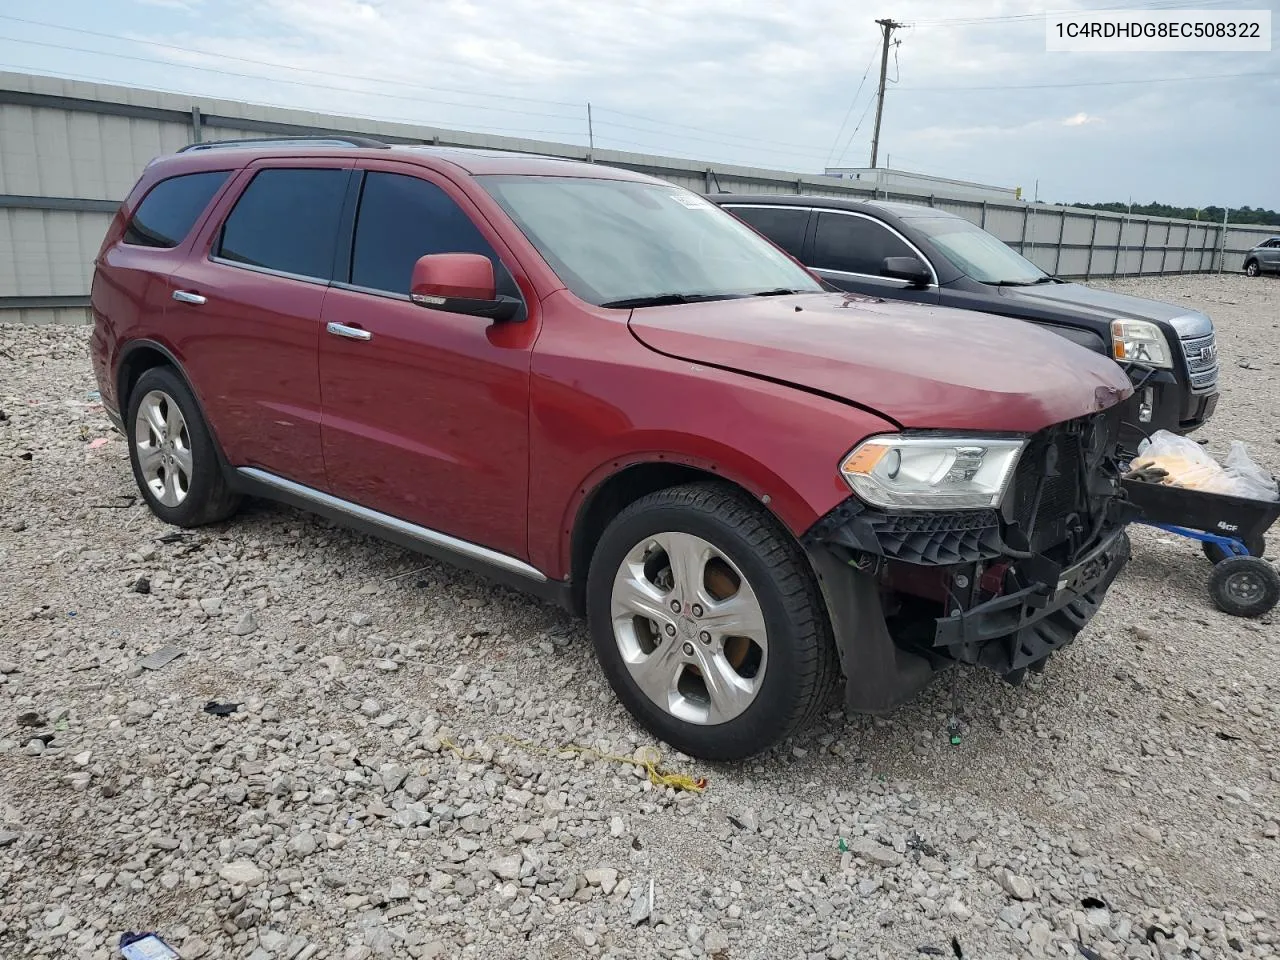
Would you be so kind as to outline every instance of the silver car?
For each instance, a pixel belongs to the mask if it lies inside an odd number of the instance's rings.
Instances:
[[[1264,272],[1280,272],[1280,237],[1272,237],[1254,247],[1245,254],[1243,267],[1246,274],[1251,277],[1255,277]]]

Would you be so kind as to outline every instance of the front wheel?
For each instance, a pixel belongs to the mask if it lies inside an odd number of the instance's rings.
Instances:
[[[1247,276],[1252,277],[1257,277],[1260,273],[1260,267],[1257,261],[1251,260],[1245,264],[1244,271]]]
[[[662,490],[638,500],[620,513],[605,530],[592,559],[587,586],[588,619],[598,659],[617,696],[643,727],[686,754],[710,760],[737,760],[757,753],[800,727],[825,705],[836,674],[834,648],[813,575],[798,545],[769,513],[743,493],[722,484],[699,483]]]
[[[1244,617],[1259,617],[1273,609],[1280,600],[1280,574],[1264,559],[1253,557],[1232,557],[1215,565],[1209,577],[1209,588],[1211,596],[1218,607],[1228,614]]]

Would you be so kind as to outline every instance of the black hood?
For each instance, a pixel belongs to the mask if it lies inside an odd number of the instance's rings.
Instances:
[[[1051,303],[1079,308],[1081,312],[1109,321],[1118,318],[1153,320],[1170,323],[1181,338],[1207,335],[1213,331],[1212,321],[1206,314],[1191,308],[1099,289],[1076,283],[1043,283],[1030,286],[1008,286],[999,288],[1001,296],[1012,301],[1022,300],[1040,304]]]

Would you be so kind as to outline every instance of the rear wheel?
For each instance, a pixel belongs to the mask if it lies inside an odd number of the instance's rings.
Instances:
[[[1255,260],[1250,260],[1245,264],[1244,269],[1245,274],[1250,277],[1257,277],[1260,273],[1260,268],[1259,263]]]
[[[1254,557],[1231,557],[1214,566],[1209,578],[1209,591],[1216,605],[1227,614],[1244,617],[1259,617],[1273,609],[1280,600],[1280,573],[1265,560]]]
[[[618,698],[644,727],[684,753],[711,760],[736,760],[759,752],[809,720],[825,704],[836,674],[833,642],[812,574],[798,545],[766,510],[732,487],[711,483],[676,487],[646,496],[623,510],[606,529],[593,556],[588,581],[588,616],[598,659]]]
[[[186,383],[171,367],[155,367],[144,372],[130,393],[126,421],[131,463],[136,481],[152,512],[165,522],[186,528],[219,521],[234,513],[241,499],[229,489],[220,466],[212,436]]]
[[[1228,552],[1216,544],[1209,542],[1202,542],[1202,547],[1204,554],[1209,561],[1215,565],[1235,555]],[[1265,539],[1261,537],[1244,539],[1245,546],[1251,556],[1258,557],[1264,557],[1266,548]]]

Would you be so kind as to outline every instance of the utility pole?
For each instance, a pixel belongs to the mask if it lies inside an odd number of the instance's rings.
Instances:
[[[874,131],[873,136],[870,163],[872,169],[876,168],[887,75],[887,61],[890,45],[890,39],[893,31],[904,26],[890,18],[875,20],[882,30],[883,43]]]
[[[592,109],[589,100],[586,104],[587,110],[587,116],[589,139],[589,143],[588,162],[594,162],[594,139],[592,117]]]
[[[1225,207],[1223,221],[1221,231],[1221,237],[1218,267],[1218,273],[1222,273],[1225,267],[1225,259],[1229,218],[1229,207]]]

